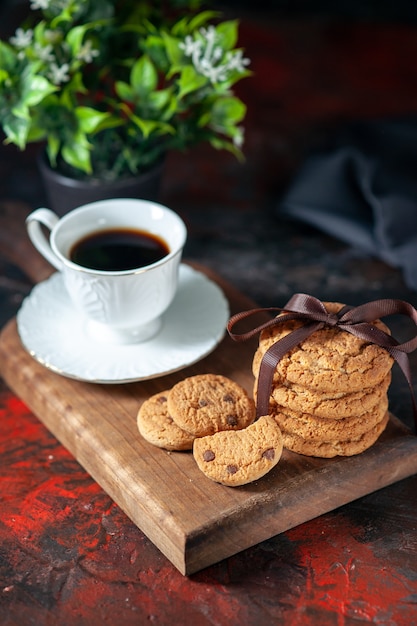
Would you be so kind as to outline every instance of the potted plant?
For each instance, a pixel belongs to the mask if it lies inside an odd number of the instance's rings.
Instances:
[[[122,195],[121,182],[142,176],[148,177],[154,168],[158,169],[168,151],[185,149],[200,142],[209,142],[215,149],[228,150],[238,158],[242,157],[243,130],[241,124],[246,112],[244,103],[233,93],[233,84],[250,74],[241,49],[237,48],[238,24],[236,20],[220,21],[217,11],[203,10],[201,0],[31,0],[29,18],[8,41],[0,41],[0,120],[7,143],[13,143],[22,150],[31,142],[40,142],[45,148],[41,166],[44,173],[55,175],[70,187],[65,194],[65,209],[84,202],[77,197],[72,198],[67,194],[80,186],[90,190],[87,200]],[[105,191],[108,184],[116,184],[116,190]]]

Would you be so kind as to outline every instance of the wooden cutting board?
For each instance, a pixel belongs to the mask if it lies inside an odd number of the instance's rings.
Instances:
[[[198,469],[190,452],[168,452],[154,447],[143,440],[137,431],[136,416],[139,406],[149,395],[169,388],[182,378],[199,373],[220,373],[234,379],[252,393],[253,382],[251,363],[257,340],[236,344],[227,335],[214,352],[198,363],[180,372],[152,380],[120,385],[99,385],[72,380],[53,373],[34,360],[22,347],[14,318],[5,327],[0,336],[0,371],[8,385],[30,408],[46,426],[125,512],[183,574],[188,575],[306,521],[417,472],[417,438],[393,415],[387,430],[373,447],[360,455],[348,458],[324,459],[309,458],[285,451],[278,465],[266,476],[257,482],[237,488],[229,488],[210,481]],[[255,307],[253,303],[215,275],[205,272],[222,287],[229,300],[232,313]]]

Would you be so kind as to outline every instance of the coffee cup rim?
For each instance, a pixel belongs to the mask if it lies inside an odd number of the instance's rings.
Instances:
[[[67,268],[75,271],[92,275],[109,276],[124,276],[142,274],[170,262],[173,258],[182,253],[187,237],[187,228],[182,218],[174,211],[168,207],[157,202],[132,198],[113,198],[115,199],[101,200],[86,204],[71,210],[69,213],[61,217],[51,232],[50,243],[54,253]],[[180,229],[180,238],[174,249],[170,249],[168,253],[160,259],[150,264],[125,270],[104,270],[89,268],[78,264],[73,261],[60,250],[57,244],[56,239],[63,227],[70,221],[77,218],[77,215],[91,209],[105,208],[116,202],[125,205],[132,202],[136,204],[141,204],[145,207],[163,211],[176,221]],[[80,235],[78,239],[93,232],[99,232],[100,228],[93,228]],[[106,226],[114,228],[121,225],[114,223]],[[127,227],[140,228],[140,225],[135,224],[131,224]],[[164,234],[158,232],[157,235],[165,240]],[[167,245],[171,248],[170,244],[167,240]]]

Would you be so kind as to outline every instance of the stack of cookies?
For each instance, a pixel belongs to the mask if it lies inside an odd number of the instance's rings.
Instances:
[[[198,466],[205,475],[214,481],[230,486],[237,486],[249,483],[263,476],[279,462],[283,448],[281,431],[276,421],[271,416],[265,416],[255,422],[256,411],[254,402],[240,385],[224,376],[212,374],[202,374],[183,379],[169,390],[155,394],[146,400],[139,409],[137,417],[138,430],[146,440],[154,445],[169,450],[193,450],[193,456]]]
[[[326,327],[317,331],[286,354],[277,365],[273,379],[269,411],[281,428],[285,448],[304,455],[328,458],[336,456],[350,456],[360,453],[373,445],[385,428],[389,420],[387,391],[391,380],[391,369],[394,361],[387,351],[336,327]],[[255,378],[255,395],[257,390],[260,365],[267,348],[303,324],[298,321],[289,321],[262,331],[253,361],[253,371]],[[338,303],[323,303],[329,313],[337,313],[344,305]],[[389,328],[377,319],[373,325],[389,334]]]

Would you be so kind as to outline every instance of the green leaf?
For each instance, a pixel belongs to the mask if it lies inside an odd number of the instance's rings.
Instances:
[[[163,40],[168,58],[171,65],[176,65],[180,66],[182,64],[184,55],[183,52],[179,46],[180,40],[166,33],[163,33]]]
[[[74,105],[74,95],[70,86],[71,85],[66,85],[62,90],[59,96],[58,101],[62,107],[63,107],[69,110],[73,109]]]
[[[69,45],[71,49],[73,56],[77,56],[83,46],[84,39],[87,32],[104,25],[110,21],[106,19],[99,19],[84,24],[72,27],[68,32],[66,37],[66,41]]]
[[[34,26],[33,31],[33,38],[35,42],[42,43],[44,40],[45,36],[46,22],[42,20]]]
[[[30,120],[19,117],[14,117],[10,116],[9,118],[3,121],[3,129],[5,133],[7,138],[6,143],[12,143],[16,145],[23,150],[25,147],[27,142],[27,138],[30,126]]]
[[[241,122],[245,116],[246,112],[246,106],[241,100],[236,97],[225,97],[217,100],[214,104],[212,110],[212,118],[211,123],[217,127],[226,127]]]
[[[44,129],[44,128],[39,127],[32,119],[32,121],[27,137],[27,143],[32,142],[37,142],[42,140],[46,138],[46,133]]]
[[[188,22],[189,20],[185,17],[176,22],[172,27],[172,33],[177,36],[181,38],[188,32]]]
[[[149,102],[153,109],[157,111],[159,115],[162,110],[166,108],[172,96],[172,91],[169,89],[162,89],[152,92],[149,96]]]
[[[24,85],[23,97],[25,104],[29,107],[34,106],[43,100],[48,95],[56,91],[58,89],[44,77],[39,75],[30,76]]]
[[[28,108],[25,103],[21,100],[20,100],[12,107],[11,112],[11,114],[15,117],[19,119],[26,120],[30,121],[30,113]]]
[[[17,56],[15,51],[13,50],[11,46],[0,40],[0,67],[4,70],[11,70],[15,65],[17,60]]]
[[[158,113],[160,120],[165,122],[172,121],[172,123],[178,124],[178,115],[181,110],[180,104],[175,94],[171,93],[169,98],[162,112]]]
[[[87,31],[89,30],[90,26],[89,24],[83,24],[85,25],[76,26],[71,29],[68,33],[66,37],[66,41],[70,46],[73,56],[76,56],[79,52],[82,46],[84,37]]]
[[[139,95],[146,95],[155,89],[157,85],[158,77],[156,70],[152,62],[148,56],[144,55],[133,65],[130,77],[131,84],[135,92]]]
[[[132,102],[134,101],[134,92],[131,86],[128,84],[124,82],[120,81],[116,81],[115,85],[115,89],[117,94],[121,99],[125,101]]]
[[[175,129],[170,125],[161,121],[149,120],[140,117],[130,112],[129,116],[130,120],[140,129],[144,137],[144,138],[148,138],[152,133],[165,134],[175,134]]]
[[[61,26],[61,24],[65,24],[67,22],[73,22],[73,14],[78,8],[75,2],[68,2],[66,6],[61,6],[59,14],[55,18],[51,20],[51,27],[54,29],[59,29]]]
[[[50,163],[54,167],[56,166],[57,158],[60,149],[61,143],[59,138],[54,134],[49,134],[47,138],[47,152]]]
[[[178,98],[181,99],[186,95],[192,92],[196,91],[206,85],[208,81],[207,78],[197,73],[195,69],[190,65],[186,65],[182,70],[180,76],[178,80],[179,91]]]
[[[16,94],[17,97],[11,110],[13,115],[25,119],[30,119],[30,108],[36,106],[52,93],[56,91],[56,87],[49,82],[46,78],[36,74],[37,65],[32,64],[27,66],[21,75],[19,83],[17,83],[19,90]]]
[[[77,107],[75,110],[75,115],[79,123],[79,129],[84,133],[92,133],[97,132],[104,123],[106,119],[110,118],[110,113],[97,111],[95,109],[88,107]]]
[[[144,137],[148,138],[151,133],[155,131],[158,127],[158,122],[151,120],[146,120],[139,117],[133,114],[131,117],[132,122],[140,129]]]
[[[234,48],[237,42],[238,38],[238,20],[230,20],[222,23],[216,26],[216,31],[220,37],[220,44],[224,50],[230,50]]]
[[[5,82],[10,77],[9,73],[5,70],[1,68],[0,69],[0,85]]]
[[[90,153],[91,151],[91,146],[88,141],[86,136],[82,132],[78,132],[74,136],[71,142],[67,142],[61,149],[62,158],[70,165],[83,171],[88,174],[92,174],[91,157]]]
[[[191,19],[189,23],[189,32],[193,32],[193,31],[197,30],[206,24],[207,22],[219,17],[220,13],[213,11],[203,11],[198,14]]]
[[[83,79],[81,71],[78,71],[73,74],[69,83],[67,83],[66,88],[69,91],[76,93],[88,94],[88,91],[83,82]]]

